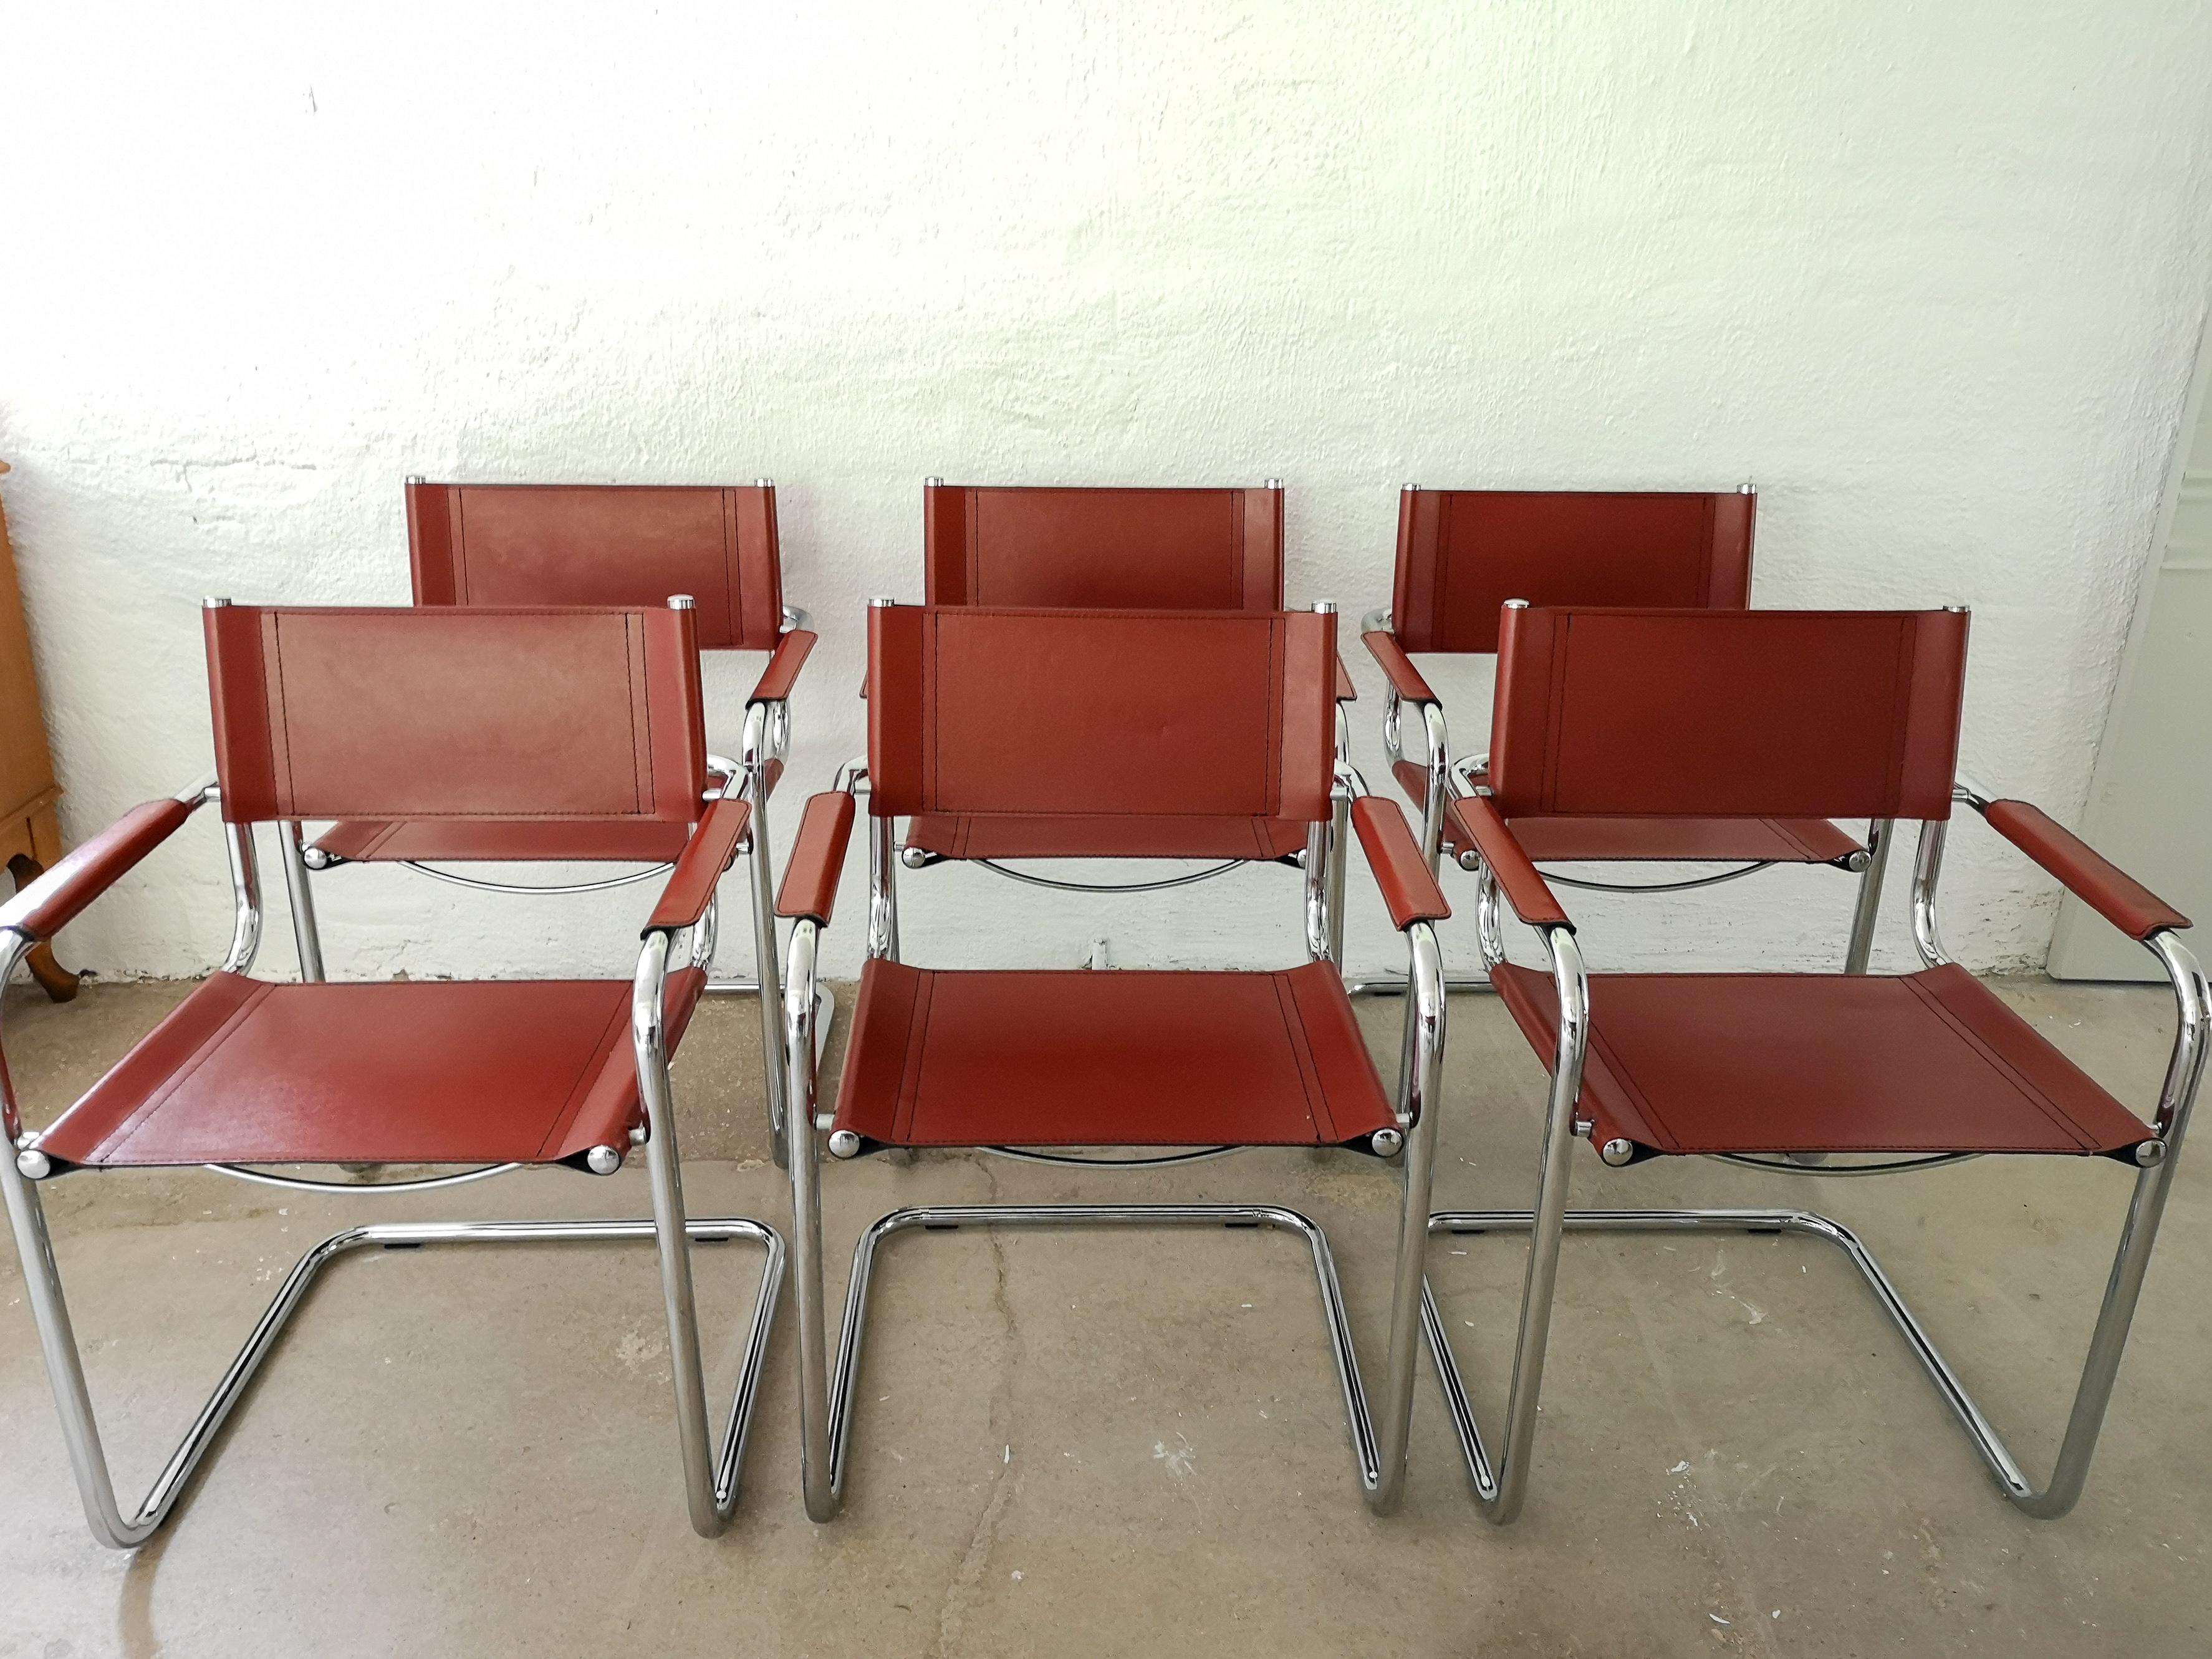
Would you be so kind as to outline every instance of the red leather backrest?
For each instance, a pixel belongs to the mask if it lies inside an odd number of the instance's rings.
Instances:
[[[1948,818],[1956,762],[1969,620],[1965,612],[1722,611],[1537,608],[1504,611],[1490,758],[1491,787],[1506,816],[1561,814]]]
[[[1333,775],[1334,615],[1312,612],[1167,612],[874,605],[870,611],[870,811],[879,817],[921,812],[1251,816],[1315,822],[1328,816]]]
[[[222,811],[228,820],[621,817],[696,822],[706,778],[702,706],[692,612],[675,610],[272,608],[220,605],[204,611]]]
[[[1391,630],[1407,652],[1495,653],[1500,607],[1516,597],[1534,605],[1742,609],[1748,600],[1756,496],[1751,494],[1457,491],[1410,489],[1402,491]]]
[[[924,486],[927,601],[941,605],[1277,611],[1282,606],[1283,494],[1279,489],[987,488],[934,483]]]
[[[693,596],[701,649],[773,650],[783,620],[774,486],[465,485],[410,481],[406,488],[415,600],[418,605],[561,605],[662,607],[672,594]]]

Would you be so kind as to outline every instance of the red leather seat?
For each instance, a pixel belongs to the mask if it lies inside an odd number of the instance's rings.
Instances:
[[[1948,964],[1904,976],[1757,975],[1598,975],[1590,976],[1591,1030],[1580,1098],[1599,1146],[1617,1137],[1650,1152],[1944,1152],[2127,1153],[2154,1132],[2072,1064],[1963,968]],[[1539,1054],[1553,1053],[1558,1003],[1550,975],[1502,963],[1490,971],[1493,985]]]
[[[1290,857],[1304,850],[1308,827],[1297,822],[1255,817],[1142,814],[1103,817],[1010,813],[955,814],[921,814],[909,821],[904,844],[950,859],[1081,858],[1192,858],[1272,860]]]
[[[580,861],[665,863],[678,856],[689,836],[689,826],[630,818],[525,821],[461,820],[362,821],[337,823],[313,843],[329,860],[347,862]]]
[[[1826,819],[1815,817],[1689,818],[1642,816],[1527,816],[1510,819],[1516,839],[1532,860],[1548,862],[1609,861],[1843,863],[1864,849],[1861,842]],[[1448,858],[1474,845],[1473,835],[1462,820],[1456,798],[1446,804],[1443,850]],[[1393,770],[1411,799],[1418,803],[1425,798],[1425,774],[1421,765],[1401,758]]]
[[[1334,1145],[1359,1141],[1396,1121],[1357,1026],[1341,979],[1331,963],[1313,963],[1282,972],[934,971],[877,958],[866,964],[833,1126],[886,1146]]]
[[[211,1163],[556,1163],[603,1145],[627,1149],[629,1130],[641,1121],[629,1024],[629,981],[273,983],[216,972],[38,1139],[40,1150],[58,1163],[98,1167],[178,1165]],[[705,975],[687,969],[669,976],[665,1001],[672,1048],[695,1008]]]
[[[655,864],[672,862],[680,854],[690,836],[690,825],[633,818],[576,817],[530,820],[437,819],[339,822],[317,838],[313,845],[331,862],[604,862]],[[764,769],[770,797],[784,769],[781,762],[769,761]]]

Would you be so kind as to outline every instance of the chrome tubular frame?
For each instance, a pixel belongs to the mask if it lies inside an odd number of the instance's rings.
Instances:
[[[1309,825],[1303,863],[1304,940],[1310,961],[1336,961],[1332,953],[1332,940],[1339,930],[1330,903],[1330,854],[1335,841],[1333,830],[1335,796],[1341,796],[1341,784],[1333,796],[1332,817]]]
[[[657,1242],[668,1331],[680,1453],[691,1523],[701,1537],[716,1536],[726,1526],[737,1502],[738,1467],[781,1286],[783,1250],[772,1229],[748,1222],[772,1241],[738,1389],[719,1460],[713,1457],[689,1246],[691,1232],[684,1206],[664,1021],[665,985],[671,937],[656,930],[645,940],[633,987],[632,1032],[641,1096],[647,1120],[646,1147],[653,1202],[653,1235]]]
[[[1859,873],[1859,885],[1854,908],[1852,925],[1846,951],[1844,973],[1856,975],[1867,973],[1876,926],[1887,866],[1895,834],[1895,820],[1884,818],[1870,821],[1866,846],[1868,856]]]
[[[897,851],[895,843],[895,820],[867,816],[869,895],[866,951],[870,959],[900,961],[900,942],[896,887]],[[853,775],[856,781],[866,779],[866,766],[856,764]]]
[[[1440,1212],[1429,1218],[1430,1231],[1464,1234],[1525,1231],[1531,1236],[1503,1462],[1492,1464],[1432,1293],[1424,1287],[1423,1328],[1478,1501],[1491,1521],[1510,1522],[1522,1506],[1562,1233],[1697,1231],[1796,1233],[1827,1240],[1849,1256],[1965,1431],[2008,1501],[2032,1517],[2053,1520],[2069,1513],[2081,1494],[2113,1388],[2185,1133],[2212,1047],[2212,988],[2193,954],[2171,930],[2154,933],[2143,943],[2162,964],[2177,1000],[2177,1029],[2153,1124],[2158,1138],[2138,1151],[2136,1179],[2064,1434],[2048,1484],[2037,1488],[1867,1248],[1844,1224],[1808,1209],[1565,1210],[1568,1148],[1589,1127],[1574,1116],[1588,1014],[1588,981],[1564,929],[1547,932],[1562,1011],[1535,1205],[1532,1211]],[[1923,962],[1943,962],[1934,910],[1944,842],[1942,823],[1923,823],[1913,884],[1914,934]],[[1796,1167],[1785,1172],[1813,1177],[1886,1173],[1959,1161],[1954,1154],[1880,1166]],[[1989,797],[1961,779],[1954,798],[1985,810]],[[1886,843],[1893,826],[1879,823],[1875,834]]]
[[[662,1013],[670,939],[658,931],[645,940],[633,987],[633,1044],[648,1128],[645,1139],[654,1206],[651,1219],[391,1223],[353,1227],[325,1238],[296,1263],[132,1513],[124,1514],[103,1447],[38,1186],[48,1164],[21,1131],[15,1102],[0,1066],[0,1103],[10,1145],[0,1164],[0,1185],[69,1455],[89,1528],[101,1543],[121,1550],[138,1547],[161,1528],[283,1331],[325,1265],[358,1249],[495,1243],[655,1242],[660,1259],[687,1498],[694,1528],[710,1537],[724,1528],[738,1498],[738,1474],[782,1282],[785,1248],[775,1229],[743,1217],[689,1219],[684,1213]],[[766,1255],[736,1395],[718,1457],[711,1449],[689,1255],[691,1242],[741,1239],[761,1243]],[[250,963],[259,921],[249,827],[227,824],[239,916],[228,964],[236,972]],[[499,1166],[421,1181],[347,1185],[276,1176],[235,1165],[206,1167],[249,1181],[322,1192],[410,1192],[485,1178],[514,1166]],[[0,981],[33,942],[13,930],[0,931]]]
[[[1537,1199],[1525,1229],[1531,1234],[1509,1398],[1504,1455],[1494,1465],[1480,1434],[1471,1403],[1462,1386],[1431,1291],[1425,1283],[1420,1291],[1422,1326],[1482,1510],[1487,1518],[1501,1526],[1516,1519],[1524,1501],[1555,1291],[1570,1173],[1569,1162],[1578,1127],[1575,1113],[1589,1032],[1588,977],[1571,929],[1555,927],[1540,930],[1550,956],[1561,1015],[1540,1149]],[[1449,1230],[1456,1212],[1430,1216],[1428,1231]]]
[[[780,1163],[784,1147],[787,1072],[779,1047],[784,1035],[778,976],[779,954],[768,819],[769,768],[776,753],[771,727],[775,724],[771,705],[755,702],[748,706],[744,728],[738,782],[750,808],[748,860],[755,934],[756,991],[758,999],[772,1152]]]
[[[297,821],[282,821],[276,825],[292,920],[301,982],[323,982],[325,976],[308,870],[305,861],[303,825]]]
[[[252,825],[225,821],[223,829],[234,901],[234,936],[222,966],[224,972],[240,974],[249,971],[258,953],[262,931],[262,918],[257,860]]]
[[[1916,950],[1924,967],[1940,966],[1949,960],[1941,941],[1935,902],[1944,854],[1948,823],[1940,820],[1928,820],[1919,825],[1911,903],[1912,929]]]
[[[1346,883],[1351,836],[1350,810],[1352,796],[1352,777],[1346,723],[1340,704],[1338,765],[1332,795],[1326,887],[1324,896],[1327,920],[1327,957],[1341,973],[1344,962]]]
[[[1080,882],[1042,877],[1015,869],[1000,861],[990,859],[974,859],[968,861],[1018,883],[1056,890],[1095,894],[1133,894],[1165,890],[1212,878],[1240,867],[1246,860],[1227,860],[1182,875],[1146,882],[1104,884]],[[901,859],[911,858],[916,849],[901,849]],[[908,867],[925,867],[927,862],[941,861],[924,856],[924,865],[909,864]]]
[[[1298,1232],[1311,1253],[1347,1416],[1360,1485],[1371,1509],[1384,1514],[1395,1508],[1402,1493],[1433,1167],[1434,1133],[1445,1030],[1445,1001],[1440,951],[1431,926],[1419,921],[1407,930],[1413,994],[1407,1006],[1407,1054],[1398,1115],[1403,1148],[1401,1219],[1379,1431],[1364,1389],[1333,1259],[1321,1227],[1294,1210],[1267,1205],[1078,1205],[933,1206],[901,1209],[878,1219],[858,1241],[834,1363],[830,1346],[823,1269],[817,1134],[817,1058],[813,1030],[820,924],[805,917],[793,926],[787,961],[784,1050],[791,1067],[788,1162],[793,1190],[792,1260],[798,1311],[802,1486],[807,1514],[818,1522],[835,1517],[843,1490],[873,1258],[881,1241],[898,1232],[968,1226],[1050,1229],[1108,1226],[1269,1228]],[[832,1156],[852,1157],[859,1146],[842,1132],[831,1135]]]

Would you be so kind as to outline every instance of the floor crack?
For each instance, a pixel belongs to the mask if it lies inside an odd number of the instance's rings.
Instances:
[[[929,1650],[932,1659],[945,1659],[963,1650],[960,1639],[968,1614],[979,1599],[1000,1527],[1020,1487],[1021,1472],[1013,1462],[1013,1380],[1024,1357],[1024,1342],[1011,1304],[1006,1255],[997,1228],[985,1228],[994,1265],[993,1305],[1005,1325],[1005,1352],[992,1393],[988,1415],[993,1437],[1001,1442],[1002,1456],[962,1557],[948,1581],[939,1603],[936,1637]],[[989,1202],[1000,1202],[998,1172],[986,1158],[981,1161],[990,1186]]]

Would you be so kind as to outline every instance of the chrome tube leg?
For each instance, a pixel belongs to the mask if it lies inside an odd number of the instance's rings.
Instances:
[[[780,1168],[787,1158],[785,1122],[787,1112],[787,1068],[782,1052],[784,1027],[772,866],[763,780],[757,776],[753,785],[749,868],[751,882],[763,1063],[768,1099],[772,1157]]]
[[[1724,1231],[1802,1235],[1834,1244],[1849,1258],[1974,1446],[2002,1492],[2016,1508],[2038,1519],[2056,1519],[2070,1511],[2081,1492],[2143,1277],[2166,1194],[2155,1167],[2140,1177],[2061,1449],[2049,1485],[2039,1492],[1872,1254],[1848,1227],[1809,1211],[1736,1209],[1570,1212],[1564,1218],[1565,1231],[1601,1232]],[[1498,1486],[1434,1300],[1425,1300],[1424,1324],[1471,1476],[1487,1510]],[[1530,1212],[1443,1212],[1431,1217],[1431,1230],[1465,1233],[1531,1231],[1541,1218]]]
[[[1861,873],[1844,971],[1851,975],[1863,975],[1868,969],[1879,913],[1887,865],[1894,836],[1894,820],[1880,818],[1870,823],[1868,841],[1868,861]]]
[[[1442,709],[1433,703],[1419,704],[1426,744],[1425,767],[1426,774],[1421,838],[1422,850],[1432,876],[1440,872],[1442,837],[1446,808],[1452,789],[1448,734]]]
[[[1404,1133],[1401,1227],[1395,1262],[1383,1393],[1376,1411],[1377,1478],[1368,1494],[1370,1507],[1377,1514],[1391,1514],[1402,1500],[1418,1340],[1421,1324],[1442,1056],[1446,1031],[1442,958],[1432,927],[1424,923],[1409,929],[1410,987],[1406,1012],[1408,1058],[1400,1097],[1400,1115]]]
[[[1326,912],[1328,926],[1328,959],[1341,971],[1344,961],[1345,916],[1345,896],[1350,839],[1350,792],[1340,781],[1333,793],[1326,890]]]
[[[789,1070],[787,1123],[787,1162],[793,1193],[792,1263],[798,1312],[802,1492],[807,1513],[817,1523],[833,1519],[838,1508],[830,1437],[828,1354],[821,1234],[819,1171],[814,1119],[817,1095],[814,1037],[816,957],[818,928],[812,920],[802,919],[793,927],[786,980],[784,1049]]]
[[[0,1154],[0,1178],[46,1370],[88,1523],[98,1540],[112,1548],[126,1549],[138,1545],[160,1525],[161,1515],[127,1523],[121,1515],[91,1402],[40,1198],[33,1187],[15,1168],[12,1147]]]
[[[281,823],[278,830],[288,897],[291,913],[301,981],[309,983],[324,982],[325,975],[309,872],[304,860],[304,828],[297,820]]]
[[[695,1531],[705,1538],[720,1534],[727,1517],[717,1504],[689,1240],[664,1031],[665,980],[670,936],[658,931],[648,937],[642,954],[633,1000],[633,1035],[640,1091],[648,1122],[647,1161],[667,1325],[680,1453],[690,1520]]]
[[[1502,1526],[1514,1521],[1523,1505],[1553,1307],[1574,1136],[1573,1128],[1588,1032],[1587,989],[1578,951],[1571,933],[1554,928],[1547,933],[1553,959],[1560,1017],[1516,1348],[1502,1456],[1497,1467],[1497,1491],[1483,1505],[1490,1520]]]
[[[2162,1157],[2139,1174],[2062,1446],[2046,1489],[2039,1494],[2012,1494],[2021,1508],[2040,1518],[2055,1518],[2071,1510],[2082,1489],[2115,1381],[2181,1148],[2208,1061],[2208,1045],[2212,1045],[2212,1012],[2205,977],[2193,954],[2170,932],[2160,932],[2144,941],[2167,970],[2178,1000],[2178,1026],[2154,1121],[2163,1142]]]
[[[2048,1485],[2041,1493],[2008,1493],[2020,1508],[2037,1518],[2057,1518],[2071,1511],[2081,1494],[2113,1388],[2171,1185],[2172,1159],[2139,1175],[2061,1447]]]

